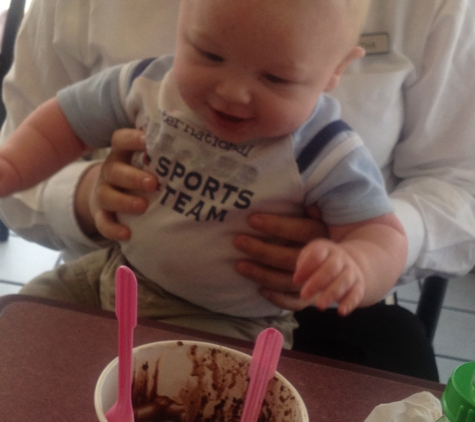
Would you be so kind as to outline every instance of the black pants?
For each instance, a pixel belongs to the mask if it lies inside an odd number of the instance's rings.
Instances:
[[[358,364],[397,373],[435,381],[439,380],[435,357],[432,346],[426,336],[423,325],[416,316],[409,311],[397,305],[387,305],[380,303],[370,307],[358,309],[346,317],[339,317],[335,309],[321,312],[314,308],[307,308],[295,314],[300,326],[294,333],[294,350]]]

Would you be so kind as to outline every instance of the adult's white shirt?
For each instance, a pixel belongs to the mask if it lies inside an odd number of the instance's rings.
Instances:
[[[366,45],[370,54],[350,67],[332,95],[341,101],[344,118],[362,137],[382,169],[396,212],[404,227],[410,242],[404,279],[421,278],[433,273],[452,276],[467,273],[475,262],[475,79],[472,75],[475,67],[475,2],[471,0],[373,0],[370,13],[364,29]],[[34,0],[24,19],[17,41],[14,64],[5,81],[3,93],[8,112],[1,136],[2,141],[38,105],[55,95],[59,89],[114,64],[173,52],[179,0],[114,0],[114,4],[101,0]],[[74,215],[74,192],[82,174],[92,162],[80,162],[70,166],[35,188],[2,200],[0,206],[1,219],[24,237],[65,252],[66,257],[77,256],[99,246],[81,232]]]

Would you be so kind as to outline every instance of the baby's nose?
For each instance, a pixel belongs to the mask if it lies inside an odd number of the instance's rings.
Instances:
[[[235,103],[247,104],[250,102],[251,98],[250,90],[248,86],[245,81],[240,80],[236,77],[232,77],[223,80],[217,85],[216,89],[216,93],[224,100],[228,102]]]

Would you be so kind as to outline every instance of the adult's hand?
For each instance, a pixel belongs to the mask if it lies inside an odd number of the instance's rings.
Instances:
[[[265,235],[265,239],[246,235],[237,235],[233,244],[240,250],[248,255],[249,259],[239,261],[236,265],[236,271],[257,283],[261,286],[261,294],[277,306],[282,308],[296,311],[312,304],[314,301],[300,299],[300,287],[293,283],[293,275],[295,270],[297,259],[303,247],[312,240],[321,237],[328,237],[326,225],[320,219],[319,211],[314,208],[307,209],[309,218],[288,217],[271,214],[259,213],[251,215],[248,221],[251,227]]]
[[[133,129],[120,129],[113,134],[111,150],[107,158],[102,164],[92,167],[84,176],[78,188],[75,203],[77,218],[84,232],[89,235],[93,235],[99,233],[106,238],[119,241],[130,239],[130,229],[118,222],[116,216],[116,212],[139,215],[146,211],[148,204],[146,199],[137,194],[135,195],[129,192],[153,192],[157,187],[157,179],[149,173],[134,167],[130,164],[132,155],[137,151],[143,151],[145,147],[143,132]]]

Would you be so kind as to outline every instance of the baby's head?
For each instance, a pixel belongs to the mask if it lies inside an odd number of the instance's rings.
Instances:
[[[269,138],[278,137],[292,132],[305,122],[313,110],[320,94],[336,87],[342,72],[351,61],[364,55],[364,51],[357,45],[370,0],[181,0],[174,74],[180,94],[186,103],[209,127],[215,136],[228,141],[237,143],[262,137]]]

